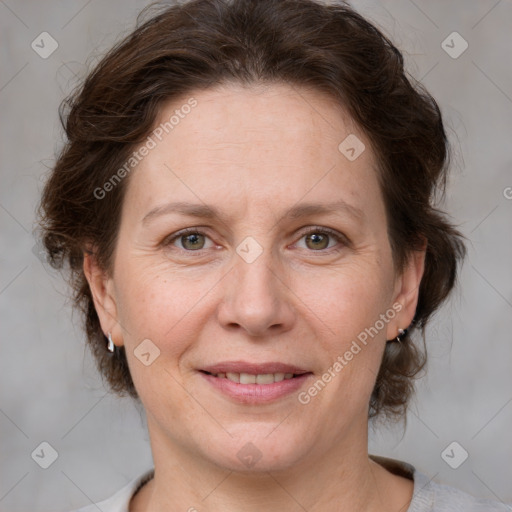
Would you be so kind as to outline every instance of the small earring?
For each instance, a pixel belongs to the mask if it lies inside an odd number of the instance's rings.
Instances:
[[[109,331],[108,336],[108,344],[107,348],[109,352],[113,353],[115,348],[115,346],[112,339],[111,333]]]
[[[407,332],[407,329],[403,329],[399,328],[398,330],[398,334],[396,338],[394,339],[398,342],[401,343],[402,340],[405,336]]]

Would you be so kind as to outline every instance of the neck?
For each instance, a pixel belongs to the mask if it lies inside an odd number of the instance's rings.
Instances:
[[[368,458],[366,433],[363,442],[356,443],[348,436],[334,448],[299,461],[289,468],[277,471],[247,472],[232,471],[218,466],[206,459],[199,459],[176,446],[163,436],[157,436],[154,431],[151,437],[155,467],[155,476],[137,494],[130,505],[130,512],[146,512],[152,510],[172,510],[222,512],[239,511],[241,502],[246,512],[257,512],[270,509],[288,512],[303,510],[310,512],[330,511],[345,512],[359,510],[384,512],[399,504],[402,511],[406,494],[412,494],[412,482],[405,488],[405,483]],[[361,432],[354,429],[358,439],[362,439]]]

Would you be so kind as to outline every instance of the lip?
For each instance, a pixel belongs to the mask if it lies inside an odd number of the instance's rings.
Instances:
[[[202,368],[198,372],[205,381],[217,391],[238,403],[247,404],[262,404],[276,401],[298,391],[313,374],[313,373],[297,366],[277,362],[259,363],[251,363],[240,361],[229,361],[220,363]],[[281,373],[293,373],[295,377],[268,384],[242,384],[234,382],[229,379],[216,377],[210,374],[227,373],[227,372],[256,374]]]
[[[213,365],[200,368],[202,371],[215,374],[231,372],[234,373],[247,373],[255,375],[259,374],[280,373],[304,374],[310,371],[296,366],[278,362],[256,363],[241,361],[225,361]]]

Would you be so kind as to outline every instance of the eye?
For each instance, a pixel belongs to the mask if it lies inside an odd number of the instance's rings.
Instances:
[[[313,227],[302,234],[301,239],[305,238],[306,249],[311,249],[315,252],[323,251],[326,249],[332,248],[333,246],[329,247],[329,242],[334,241],[342,245],[334,251],[340,251],[343,247],[348,245],[348,241],[344,235],[328,228]]]
[[[328,228],[314,227],[302,233],[301,239],[305,238],[306,244],[306,249],[310,249],[314,252],[324,252],[325,250],[333,247],[329,242],[337,242],[340,247],[335,248],[334,253],[351,244],[344,235]],[[169,236],[162,243],[162,247],[173,246],[187,252],[199,252],[213,247],[213,243],[209,246],[206,245],[206,240],[210,240],[206,234],[198,228],[187,228]],[[182,247],[176,245],[177,241]]]
[[[207,235],[198,229],[190,228],[181,231],[165,239],[163,243],[164,246],[175,245],[174,241],[178,241],[181,245],[180,249],[190,252],[200,251],[209,247],[205,247],[205,240],[208,239]]]

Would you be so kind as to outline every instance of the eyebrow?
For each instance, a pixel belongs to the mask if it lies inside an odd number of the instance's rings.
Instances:
[[[153,219],[164,215],[177,214],[199,218],[208,219],[218,219],[225,223],[229,223],[227,216],[214,206],[205,204],[198,204],[183,202],[172,202],[164,205],[157,206],[148,212],[143,218],[141,222],[146,225]],[[315,215],[344,214],[354,218],[362,222],[365,216],[362,210],[342,200],[329,203],[302,203],[292,207],[284,213],[281,219],[296,219]]]

